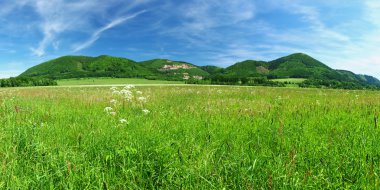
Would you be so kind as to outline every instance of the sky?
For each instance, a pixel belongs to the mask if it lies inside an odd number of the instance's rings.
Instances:
[[[191,62],[198,65],[213,65],[225,67],[247,59],[268,61],[294,53],[302,52],[308,54],[335,69],[343,69],[362,74],[368,74],[380,78],[380,0],[317,0],[313,1],[297,0],[137,0],[0,0],[0,78],[16,76],[30,67],[51,59],[66,55],[83,55],[90,56],[109,55],[123,57],[139,61],[159,58]]]

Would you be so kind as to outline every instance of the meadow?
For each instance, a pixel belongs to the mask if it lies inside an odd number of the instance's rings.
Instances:
[[[84,87],[10,88],[0,89],[0,189],[323,189],[380,189],[380,129],[377,125],[377,116],[380,106],[380,92],[314,89],[253,87],[215,86],[130,86],[126,87]]]
[[[83,85],[104,85],[123,84],[184,84],[184,82],[182,81],[174,81],[154,80],[150,80],[138,78],[115,78],[100,77],[96,78],[84,78],[66,79],[62,79],[57,81],[58,85],[61,86]]]
[[[304,81],[308,79],[300,78],[286,78],[284,79],[272,79],[272,81],[281,82],[295,83],[295,84],[304,82]]]

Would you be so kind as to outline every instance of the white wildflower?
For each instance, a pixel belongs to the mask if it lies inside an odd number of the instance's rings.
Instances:
[[[109,112],[109,114],[114,116],[115,114],[116,116],[116,112]]]
[[[117,100],[113,99],[111,99],[110,102],[112,104],[116,104],[117,102]]]
[[[144,97],[138,97],[138,101],[142,102],[146,102],[146,98]]]
[[[127,101],[131,102],[133,98],[133,95],[126,95],[125,98]]]
[[[115,91],[117,91],[117,87],[114,86],[110,88],[110,90]]]
[[[115,95],[120,95],[121,94],[120,91],[115,90],[111,93],[114,95],[117,94]]]
[[[127,120],[125,119],[121,119],[118,121],[122,124],[127,123]]]
[[[133,85],[126,85],[124,88],[124,89],[129,90],[133,88],[135,88],[135,86]]]
[[[120,91],[120,94],[123,95],[131,95],[132,93],[133,92],[127,89],[124,89]]]
[[[132,91],[125,89],[124,89],[119,92],[121,93],[119,94],[124,95],[125,99],[128,99],[126,100],[131,101],[133,99],[133,95]]]
[[[151,112],[147,109],[144,109],[142,110],[144,114],[149,114]]]
[[[136,94],[141,95],[144,93],[141,91],[136,91]]]
[[[114,109],[111,107],[107,107],[103,109],[105,110],[104,111],[108,113]]]

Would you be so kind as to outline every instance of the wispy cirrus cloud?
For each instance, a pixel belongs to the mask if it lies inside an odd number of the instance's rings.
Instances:
[[[127,21],[128,20],[132,19],[146,12],[146,10],[141,10],[143,11],[140,11],[131,15],[117,18],[113,20],[104,26],[96,30],[91,36],[88,40],[82,43],[77,44],[73,49],[76,52],[86,48],[90,46],[96,41],[99,39],[102,33]]]
[[[234,49],[229,49],[228,42],[236,42],[244,36],[239,29],[245,27],[249,22],[253,21],[256,15],[256,6],[254,1],[248,0],[237,0],[233,1],[225,0],[195,0],[191,1],[187,1],[179,5],[174,4],[165,8],[173,10],[170,16],[178,18],[178,24],[170,27],[164,26],[165,30],[161,30],[159,34],[171,37],[174,40],[179,41],[183,44],[185,49],[192,49],[192,53],[193,57],[203,57],[202,54],[208,54],[209,56],[196,60],[204,64],[211,64],[225,66],[242,57],[241,54],[234,56],[228,53],[233,53]],[[229,28],[234,28],[237,30],[229,30]]]
[[[37,0],[35,1],[31,1],[29,2],[34,9],[37,14],[41,17],[41,21],[39,27],[43,34],[43,38],[39,43],[37,47],[30,48],[33,54],[39,56],[43,56],[47,47],[51,45],[57,40],[57,36],[66,31],[74,29],[83,27],[83,25],[87,24],[88,20],[93,14],[97,12],[96,3],[92,1],[88,1],[68,2],[61,0],[43,1],[45,0]]]
[[[114,23],[108,23],[112,25],[129,16],[122,16],[127,15],[130,10],[142,4],[149,2],[151,0],[133,0],[129,1],[115,0],[110,0],[106,2],[100,2],[96,0],[73,1],[61,0],[21,0],[19,1],[15,1],[3,3],[0,3],[0,5],[4,5],[0,12],[0,16],[9,14],[13,11],[28,7],[33,9],[33,10],[39,17],[34,27],[36,27],[42,32],[42,39],[37,43],[39,45],[29,48],[33,55],[42,56],[46,54],[46,49],[50,48],[57,49],[58,41],[63,41],[59,38],[66,32],[81,32],[89,30],[95,30],[94,21],[98,22],[107,19],[107,17],[113,17],[117,18]],[[120,6],[116,11],[111,11],[115,6]]]
[[[334,68],[345,69],[360,73],[367,73],[380,77],[379,35],[380,31],[380,2],[376,0],[350,1],[343,3],[339,0],[321,1],[281,0],[195,0],[184,1],[170,0],[165,1],[151,0],[109,0],[105,1],[91,0],[76,1],[70,0],[2,0],[0,4],[0,20],[3,25],[0,31],[0,53],[6,54],[10,59],[0,58],[5,63],[12,63],[12,56],[30,60],[35,58],[26,67],[53,58],[71,53],[85,53],[89,55],[110,54],[141,60],[160,57],[165,58],[180,59],[202,65],[207,64],[226,66],[247,59],[269,60],[295,52],[305,52]],[[101,48],[97,40],[107,37],[111,36]],[[13,46],[5,46],[9,42]]]
[[[350,70],[359,73],[364,73],[376,76],[380,76],[380,57],[377,53],[380,49],[378,45],[380,42],[380,38],[378,35],[380,32],[380,23],[378,19],[380,15],[378,11],[380,7],[380,3],[375,0],[367,0],[361,2],[360,6],[363,12],[352,17],[352,20],[347,20],[339,22],[333,25],[325,23],[329,19],[325,18],[326,10],[322,14],[315,4],[309,4],[299,1],[292,1],[292,4],[285,4],[280,7],[293,14],[299,14],[309,24],[303,29],[296,29],[290,28],[282,32],[278,32],[275,27],[269,33],[272,39],[276,39],[289,47],[294,47],[298,48],[302,51],[310,54],[321,60],[333,68]],[[330,6],[338,6],[331,3]],[[329,13],[333,16],[337,13]]]

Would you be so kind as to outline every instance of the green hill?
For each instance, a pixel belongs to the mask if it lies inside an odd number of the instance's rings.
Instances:
[[[305,54],[299,53],[295,54],[280,58],[270,62],[269,63],[270,76],[274,78],[303,78],[324,79],[329,79],[340,80],[340,77],[338,73],[324,64],[313,58]]]
[[[245,77],[261,76],[269,74],[269,72],[270,72],[268,68],[269,66],[267,62],[261,61],[245,60],[247,61],[239,62],[231,66],[226,68],[225,73],[228,75],[235,75]]]
[[[205,65],[207,66],[201,66],[200,68],[205,71],[209,73],[211,75],[220,73],[224,73],[224,70],[226,69],[215,66],[209,65]]]
[[[78,56],[66,56],[42,63],[27,70],[19,76],[26,77],[32,77],[36,76],[56,79],[69,78],[92,77],[106,76],[121,77],[139,77],[144,76],[150,74],[149,70],[141,66],[137,63],[131,60],[123,58],[107,56],[92,57]]]
[[[103,56],[96,57],[74,56],[66,56],[42,63],[27,70],[19,76],[24,77],[43,77],[55,79],[80,78],[89,77],[108,77],[131,78],[133,77],[138,78],[160,79],[171,80],[183,80],[183,78],[201,77],[205,77],[209,75],[209,73],[190,63],[159,59],[152,60],[141,62],[136,62],[132,60],[124,58],[108,56]]]
[[[269,79],[279,79],[294,78],[318,80],[331,80],[345,82],[351,82],[355,83],[364,84],[375,85],[380,86],[380,81],[374,77],[366,75],[358,75],[349,71],[339,70],[335,70],[331,68],[319,61],[305,54],[301,53],[296,53],[269,62],[248,60],[247,61],[239,62],[231,66],[226,68],[224,72],[218,73],[228,77],[265,77]]]
[[[269,62],[249,60],[239,62],[226,68],[222,68],[214,66],[199,66],[186,62],[163,59],[156,59],[139,62],[124,58],[108,56],[89,57],[83,56],[65,56],[39,64],[27,70],[19,76],[24,77],[41,77],[53,79],[83,78],[90,77],[106,77],[129,78],[142,78],[162,80],[186,80],[193,79],[197,80],[201,79],[212,80],[212,79],[221,80],[224,78],[230,82],[245,78],[285,79],[290,78],[298,78],[323,81],[335,81],[359,85],[373,85],[380,86],[380,81],[374,77],[366,75],[358,75],[349,71],[339,70],[334,70],[321,62],[303,53],[296,53]]]

